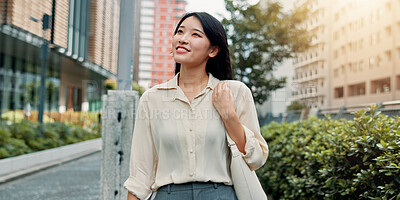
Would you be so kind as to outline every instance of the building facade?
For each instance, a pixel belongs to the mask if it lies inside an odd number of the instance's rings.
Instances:
[[[140,30],[139,53],[139,79],[138,84],[146,89],[150,88],[151,84],[152,57],[153,53],[153,41],[154,19],[154,0],[142,0],[141,3],[140,26]]]
[[[329,83],[329,67],[330,43],[331,45],[330,36],[331,29],[330,24],[330,8],[334,1],[304,0],[296,2],[296,7],[305,6],[309,7],[309,16],[305,23],[306,26],[312,36],[310,47],[307,51],[298,53],[296,58],[293,61],[294,72],[293,83],[293,99],[306,104],[310,107],[316,107],[323,108],[329,106],[330,102]]]
[[[182,0],[142,0],[140,38],[139,74],[139,84],[147,89],[153,86],[167,81],[173,77],[174,75],[175,64],[172,57],[171,42],[175,26],[179,19],[185,12],[186,1]]]
[[[115,77],[117,72],[119,19],[119,0],[86,1],[70,0],[33,0],[29,1],[9,0],[0,0],[0,113],[9,110],[23,110],[28,104],[34,110],[38,109],[39,103],[40,73],[40,47],[44,38],[49,41],[50,48],[46,70],[46,87],[45,110],[50,111],[81,110],[85,111],[101,109],[101,96],[104,92],[103,82],[106,78]],[[51,16],[51,29],[43,32],[41,20],[44,13]]]
[[[311,46],[308,51],[299,53],[294,62],[295,74],[295,79],[299,89],[294,93],[297,100],[305,103],[311,107],[326,108],[337,108],[341,106],[350,106],[367,104],[400,99],[400,13],[395,10],[400,7],[400,0],[372,0],[367,2],[360,0],[336,0],[332,1],[312,0],[301,0],[297,2],[298,6],[306,5],[311,9],[307,24],[308,29],[314,34]]]

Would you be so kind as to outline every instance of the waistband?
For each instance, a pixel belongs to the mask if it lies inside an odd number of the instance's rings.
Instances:
[[[204,189],[213,187],[216,189],[220,186],[226,185],[222,183],[206,182],[188,182],[190,183],[176,184],[171,184],[160,187],[157,191],[160,192],[169,192],[167,193],[178,191],[193,190]]]

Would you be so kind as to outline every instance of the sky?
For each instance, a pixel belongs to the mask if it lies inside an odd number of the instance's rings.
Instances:
[[[228,12],[226,11],[225,6],[224,0],[186,0],[187,4],[186,9],[187,12],[200,11],[207,12],[215,17],[219,20],[223,20],[223,16],[227,16]],[[285,8],[290,9],[293,4],[293,0],[279,0]],[[251,3],[256,3],[260,0],[247,0]]]

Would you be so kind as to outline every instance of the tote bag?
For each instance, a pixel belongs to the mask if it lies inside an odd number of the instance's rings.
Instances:
[[[255,171],[251,171],[247,164],[244,160],[241,153],[238,149],[235,142],[230,138],[227,133],[227,139],[231,152],[231,160],[230,167],[232,180],[234,189],[239,200],[267,200],[267,197],[256,175]]]

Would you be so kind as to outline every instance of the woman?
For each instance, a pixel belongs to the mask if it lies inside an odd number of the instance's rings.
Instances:
[[[221,23],[209,14],[200,12],[186,14],[179,22],[174,32],[172,43],[173,57],[176,63],[176,76],[168,82],[156,86],[145,92],[140,99],[134,129],[132,144],[130,175],[124,185],[128,191],[128,199],[147,199],[153,194],[153,198],[157,200],[172,199],[176,200],[183,199],[237,199],[229,173],[229,150],[226,140],[226,131],[237,145],[249,167],[254,170],[262,166],[266,161],[268,154],[267,144],[261,135],[254,103],[250,91],[243,83],[232,80],[230,61],[226,33]]]

